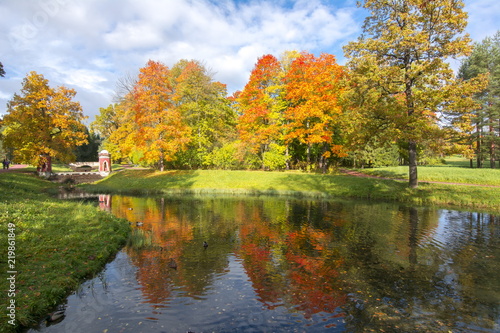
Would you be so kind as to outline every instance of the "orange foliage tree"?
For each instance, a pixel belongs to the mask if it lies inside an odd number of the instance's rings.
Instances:
[[[311,148],[315,145],[321,146],[320,167],[326,168],[326,158],[330,157],[332,153],[338,156],[344,156],[341,145],[335,141],[335,132],[340,120],[342,109],[339,103],[339,98],[343,91],[342,83],[345,73],[342,67],[336,63],[335,56],[328,54],[322,54],[318,57],[308,53],[303,53],[294,60],[285,76],[286,96],[289,106],[285,112],[285,116],[287,133],[284,139],[289,143],[295,140],[306,147],[306,160],[309,167],[311,163]]]
[[[280,139],[280,134],[282,102],[280,92],[282,89],[282,83],[280,79],[281,65],[277,58],[268,54],[258,59],[257,63],[252,71],[248,82],[245,86],[242,92],[238,92],[235,99],[237,108],[240,115],[238,121],[238,129],[241,141],[247,146],[262,159],[264,154],[269,148],[270,144]]]
[[[143,154],[143,160],[149,163],[158,163],[160,170],[164,171],[164,162],[172,160],[177,152],[183,149],[189,141],[190,129],[182,120],[180,113],[173,103],[172,98],[173,92],[170,80],[170,71],[168,67],[162,63],[150,60],[145,67],[140,70],[139,79],[132,92],[133,101],[134,119],[136,125],[135,130],[132,134],[134,144],[142,150]]]

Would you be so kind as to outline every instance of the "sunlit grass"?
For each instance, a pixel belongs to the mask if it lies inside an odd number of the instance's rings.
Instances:
[[[59,172],[69,172],[73,171],[68,165],[64,164],[52,164],[52,172],[56,173]],[[33,172],[37,171],[37,168],[34,166],[28,166],[20,170],[28,172]]]
[[[171,171],[161,172],[150,170],[124,170],[94,184],[83,185],[85,189],[95,192],[134,194],[238,194],[265,195],[284,195],[315,198],[357,198],[396,201],[412,204],[427,205],[440,205],[460,207],[471,209],[483,209],[496,211],[500,210],[500,188],[421,183],[418,189],[409,189],[406,181],[402,181],[355,177],[344,175],[332,175],[278,172],[205,170],[189,171]]]
[[[419,181],[449,182],[453,183],[476,184],[500,186],[500,169],[482,168],[469,168],[469,161],[462,158],[454,157],[447,160],[445,165],[433,166],[418,166],[418,175]],[[408,166],[399,166],[395,167],[385,167],[369,169],[360,169],[359,171],[367,174],[391,178],[395,178],[408,179]]]
[[[34,324],[39,318],[44,316],[84,279],[98,272],[109,258],[125,243],[129,230],[128,223],[107,213],[100,211],[94,206],[73,202],[57,200],[41,193],[42,190],[54,188],[54,184],[26,174],[14,173],[0,174],[0,224],[3,230],[0,234],[0,247],[7,249],[7,228],[9,224],[15,228],[16,282],[16,319],[18,324],[29,325]],[[4,319],[0,323],[0,332],[8,332],[12,327]],[[0,284],[1,290],[7,290],[7,280],[1,279]],[[8,270],[6,257],[1,260],[4,272]]]

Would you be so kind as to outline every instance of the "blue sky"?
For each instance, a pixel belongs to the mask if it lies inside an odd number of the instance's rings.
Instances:
[[[215,79],[227,84],[229,93],[243,88],[258,57],[269,53],[278,56],[286,50],[308,51],[317,54],[324,52],[335,54],[339,63],[344,64],[342,46],[360,36],[362,23],[366,14],[364,10],[356,7],[356,0],[280,0],[274,1],[192,0],[0,0],[0,59],[7,73],[0,81],[0,114],[5,112],[5,105],[21,87],[21,82],[28,72],[35,71],[45,76],[53,87],[62,85],[76,89],[77,96],[90,123],[101,108],[112,103],[118,80],[128,75],[136,75],[149,59],[161,61],[170,67],[181,59],[194,59],[202,61],[215,73]],[[500,2],[496,0],[464,0],[469,14],[469,24],[467,31],[476,42],[500,30]]]

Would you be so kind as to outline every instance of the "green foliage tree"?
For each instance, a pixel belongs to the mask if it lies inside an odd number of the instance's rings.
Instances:
[[[3,120],[3,129],[4,145],[12,149],[14,157],[19,163],[26,163],[37,166],[44,162],[44,154],[64,162],[75,160],[75,147],[87,143],[86,128],[82,122],[85,118],[79,103],[72,100],[76,94],[74,90],[63,87],[51,88],[43,75],[31,71],[23,81],[21,94],[15,94],[8,104],[7,114]]]
[[[94,162],[98,160],[99,147],[101,143],[101,139],[99,135],[94,132],[89,131],[89,129],[85,127],[85,132],[87,136],[88,143],[76,147],[75,153],[77,161],[82,162]]]
[[[495,168],[498,159],[500,155],[500,30],[492,37],[488,37],[479,43],[475,43],[474,52],[462,62],[459,72],[459,76],[466,80],[475,78],[481,75],[486,75],[488,84],[484,89],[474,96],[479,106],[464,119],[459,119],[461,126],[465,129],[468,123],[468,142],[475,142],[475,153],[478,167],[482,167],[485,156],[489,156],[491,168]]]
[[[370,12],[363,25],[363,34],[355,41],[348,44],[343,50],[348,58],[352,76],[358,90],[363,89],[376,105],[383,103],[389,106],[389,111],[383,115],[393,123],[393,127],[398,133],[398,137],[408,143],[409,181],[410,187],[418,187],[417,164],[417,144],[421,143],[435,135],[439,109],[445,104],[452,86],[459,88],[454,79],[453,72],[446,60],[447,58],[465,56],[471,52],[470,38],[463,33],[467,23],[467,14],[463,11],[464,3],[459,0],[389,0],[385,1],[373,0],[365,0],[362,6]],[[368,77],[363,77],[365,73],[372,73]]]
[[[177,167],[197,168],[202,165],[206,155],[223,145],[234,137],[236,115],[229,102],[225,85],[213,80],[213,73],[200,62],[195,60],[180,60],[171,69],[171,80],[173,87],[173,94],[172,99],[175,106],[179,111],[184,121],[191,129],[191,135],[187,150],[178,151],[175,163]]]
[[[103,138],[109,138],[113,132],[117,130],[120,124],[120,120],[119,120],[117,108],[120,107],[116,104],[111,104],[105,108],[100,108],[99,113],[95,118],[95,119],[91,124],[91,131],[96,133]]]
[[[286,147],[275,143],[271,143],[268,151],[265,152],[263,158],[263,163],[265,167],[270,170],[282,170],[286,168],[287,156],[285,155]]]

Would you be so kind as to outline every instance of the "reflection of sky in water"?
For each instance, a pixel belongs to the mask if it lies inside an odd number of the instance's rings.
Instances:
[[[488,228],[481,228],[481,223],[480,219],[487,220],[490,215],[486,214],[479,215],[479,213],[454,211],[448,210],[439,210],[437,223],[435,227],[424,230],[419,242],[419,246],[423,247],[430,246],[434,246],[441,249],[452,248],[459,248],[471,241],[480,238],[487,241],[491,236]]]

